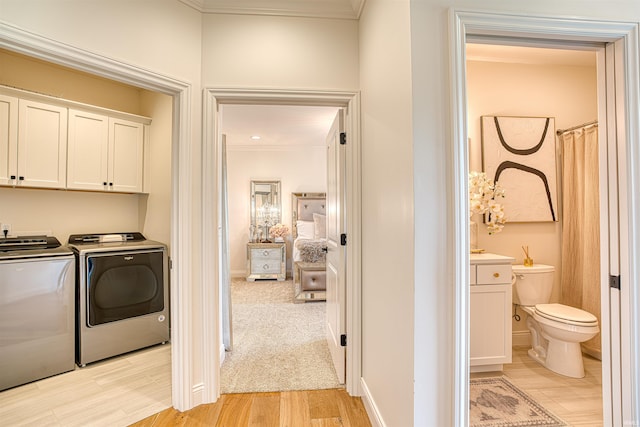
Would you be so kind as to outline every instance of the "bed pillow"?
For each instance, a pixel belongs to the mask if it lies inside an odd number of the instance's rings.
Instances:
[[[314,239],[322,239],[326,238],[326,216],[321,214],[313,213],[314,233]]]
[[[314,221],[305,221],[299,220],[296,222],[297,234],[297,238],[308,239],[314,239],[315,230],[314,229]]]

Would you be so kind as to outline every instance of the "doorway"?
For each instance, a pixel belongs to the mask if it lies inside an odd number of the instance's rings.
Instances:
[[[549,269],[553,285],[547,302],[576,307],[600,319],[600,247],[598,243],[599,204],[590,208],[586,218],[596,221],[589,246],[581,243],[589,234],[585,232],[578,239],[572,230],[579,227],[584,217],[572,201],[584,200],[580,190],[595,179],[595,188],[585,193],[598,197],[597,126],[572,133],[577,138],[586,133],[595,136],[574,146],[576,150],[591,148],[593,164],[586,168],[573,156],[568,144],[556,131],[592,122],[598,117],[596,50],[579,50],[502,45],[496,40],[490,44],[476,43],[469,37],[466,46],[467,91],[468,95],[469,171],[484,171],[493,181],[491,137],[497,120],[500,126],[502,138],[520,148],[529,148],[539,143],[543,125],[549,117],[550,124],[545,141],[547,151],[544,162],[535,164],[553,184],[555,222],[549,213],[545,198],[535,197],[543,194],[541,180],[519,176],[512,170],[503,174],[498,182],[505,191],[504,198],[495,198],[503,205],[507,223],[501,231],[490,234],[481,217],[472,217],[477,224],[477,246],[489,253],[515,258],[514,265],[522,266],[525,258],[523,245],[534,260],[536,270]],[[516,288],[508,283],[513,296],[508,302],[508,332],[512,337],[511,362],[504,364],[501,372],[477,373],[485,366],[479,358],[478,329],[470,328],[471,384],[483,383],[478,377],[503,376],[553,413],[568,423],[588,419],[595,423],[602,423],[602,401],[600,335],[583,344],[585,377],[578,379],[560,375],[538,363],[528,353],[536,337],[529,330],[529,315],[523,308]],[[511,124],[535,123],[535,139],[518,139],[520,134]],[[594,265],[595,271],[584,272],[581,255],[592,249],[589,265]],[[516,203],[522,195],[522,186],[527,189],[526,211],[519,210]],[[479,310],[476,298],[477,287],[471,287],[471,314]],[[570,171],[583,171],[575,183],[570,178]],[[513,155],[512,160],[529,164],[524,155]],[[541,215],[541,220],[534,220],[534,213]],[[540,206],[542,212],[533,211]]]
[[[600,243],[607,249],[602,262],[605,267],[601,273],[602,297],[603,412],[605,425],[620,425],[624,422],[633,423],[637,402],[632,399],[638,386],[632,373],[636,372],[637,358],[635,354],[626,355],[620,350],[633,348],[636,341],[636,324],[631,315],[637,305],[637,296],[633,290],[608,289],[608,276],[626,276],[630,283],[635,283],[636,273],[631,264],[628,253],[632,240],[628,237],[636,232],[628,221],[637,209],[629,201],[627,190],[628,168],[634,170],[639,166],[628,139],[630,134],[636,135],[638,127],[637,110],[637,82],[633,76],[637,76],[637,25],[622,23],[603,23],[587,21],[460,12],[451,14],[454,45],[453,65],[455,77],[454,88],[454,140],[454,167],[457,183],[454,214],[460,227],[456,229],[458,248],[455,262],[458,275],[456,280],[457,337],[468,337],[468,272],[468,206],[466,178],[466,170],[468,162],[465,63],[464,48],[470,37],[486,40],[501,40],[500,44],[588,48],[598,51],[598,69],[604,71],[598,83],[599,97],[607,101],[600,104],[598,118],[601,128],[602,142],[606,144],[607,196],[601,196],[610,203],[601,207],[604,222],[611,230]],[[469,355],[466,340],[457,342],[458,354],[464,355],[464,360],[456,360],[456,417],[458,425],[466,425],[468,421],[468,372],[467,359]],[[620,318],[633,324],[631,328],[620,327]],[[604,36],[603,27],[610,29]],[[630,302],[625,302],[625,292]]]
[[[221,393],[306,389],[337,388],[339,384],[332,369],[324,331],[325,301],[301,303],[295,299],[294,266],[299,253],[296,247],[303,243],[298,238],[315,238],[303,234],[294,209],[298,204],[292,194],[327,193],[327,159],[326,136],[339,108],[326,106],[220,104],[220,128],[226,149],[221,160],[225,177],[228,212],[227,224],[222,223],[222,235],[228,235],[229,249],[228,275],[224,275],[225,263],[221,263],[223,334],[226,351],[221,368]],[[268,222],[270,232],[283,233],[278,243],[274,235],[267,238],[265,226]],[[313,223],[304,222],[305,226],[314,227]],[[231,297],[225,296],[227,286]],[[284,264],[281,254],[284,246]],[[231,327],[224,327],[226,320]]]
[[[360,361],[360,220],[360,204],[358,195],[360,194],[360,159],[359,116],[359,97],[358,93],[256,91],[248,90],[226,90],[206,89],[205,94],[205,109],[204,113],[205,129],[203,156],[203,194],[208,195],[203,202],[203,217],[210,220],[204,220],[203,258],[218,260],[218,222],[220,181],[217,172],[220,168],[221,140],[219,106],[226,104],[318,106],[328,106],[344,108],[346,113],[345,127],[349,142],[346,146],[347,174],[347,234],[354,237],[346,247],[347,257],[346,276],[346,335],[351,337],[346,350],[347,375],[345,385],[347,392],[353,395],[359,395]],[[207,386],[208,401],[216,401],[220,388],[219,375],[221,340],[221,332],[214,327],[204,333],[205,358],[213,362],[205,365],[204,373],[205,381],[212,386]],[[220,307],[220,290],[218,278],[221,266],[217,263],[203,266],[204,296],[204,305],[210,307]],[[204,310],[204,324],[219,325],[219,310]]]

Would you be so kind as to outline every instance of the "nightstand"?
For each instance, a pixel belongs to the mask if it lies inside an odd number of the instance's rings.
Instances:
[[[286,248],[285,243],[247,243],[247,281],[254,281],[257,279],[266,279],[284,281],[286,277]]]

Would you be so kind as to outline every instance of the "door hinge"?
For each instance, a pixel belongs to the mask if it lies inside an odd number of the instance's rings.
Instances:
[[[343,233],[340,237],[340,242],[341,246],[346,246],[347,242],[347,235]]]
[[[610,275],[609,280],[609,285],[612,289],[613,288],[620,290],[620,276],[616,276]]]
[[[347,141],[346,134],[346,132],[341,132],[340,135],[340,145],[346,145]]]
[[[170,271],[173,267],[172,259],[170,257],[168,260],[168,267]]]
[[[340,344],[342,347],[346,347],[347,345],[347,338],[346,334],[342,334],[340,337]]]

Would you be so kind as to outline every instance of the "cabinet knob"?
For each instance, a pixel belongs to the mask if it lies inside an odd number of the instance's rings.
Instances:
[[[11,180],[15,180],[17,178],[16,175],[11,175],[10,178]]]
[[[113,184],[112,181],[111,183],[110,181],[109,186],[111,186],[112,188]]]
[[[107,182],[103,182],[103,186],[107,186]]]
[[[21,181],[23,181],[25,179],[24,176],[19,176],[18,180],[19,179]]]
[[[270,267],[269,266],[268,264],[264,264],[263,267],[264,270],[266,270]]]
[[[496,278],[500,277],[500,274],[496,272],[492,274],[494,275],[493,276]]]
[[[266,249],[263,253],[264,256],[268,256],[269,253]]]

